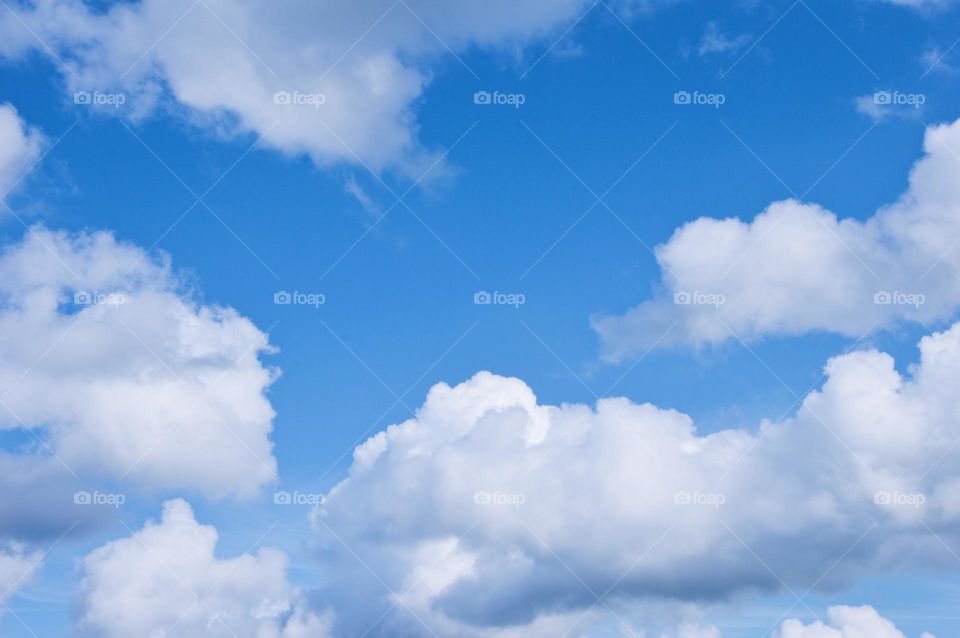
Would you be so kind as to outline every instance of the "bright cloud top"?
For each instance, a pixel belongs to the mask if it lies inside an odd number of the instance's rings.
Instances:
[[[321,638],[327,635],[329,620],[306,610],[300,593],[287,580],[288,560],[281,551],[261,548],[257,553],[222,559],[215,556],[218,534],[215,528],[197,523],[189,503],[178,499],[165,502],[160,522],[150,522],[132,536],[111,542],[97,549],[83,560],[84,578],[80,586],[78,627],[82,634],[104,638],[173,635],[189,638]]]
[[[866,221],[843,219],[817,205],[791,200],[775,202],[750,222],[702,217],[679,228],[667,243],[655,248],[662,274],[663,294],[634,307],[623,315],[595,317],[592,324],[601,337],[607,359],[619,360],[655,345],[715,343],[736,337],[746,340],[779,335],[796,335],[818,330],[854,336],[907,321],[936,321],[951,318],[960,304],[960,289],[955,285],[960,269],[960,122],[927,128],[924,143],[925,155],[911,169],[908,190],[894,203],[884,207]]]
[[[249,495],[277,475],[269,437],[274,413],[264,393],[275,376],[258,358],[270,349],[266,335],[232,309],[200,304],[165,260],[159,260],[105,232],[70,234],[34,227],[21,242],[0,252],[0,384],[3,388],[0,428],[38,430],[54,455],[80,477],[122,479],[126,484],[149,489],[182,489],[199,491],[210,496]]]
[[[309,155],[318,165],[362,161],[377,169],[393,165],[423,164],[429,154],[419,145],[413,102],[421,96],[440,57],[448,64],[460,64],[450,51],[464,53],[475,47],[495,48],[521,45],[577,18],[590,5],[584,0],[536,0],[518,3],[501,0],[483,3],[424,0],[367,0],[329,4],[302,0],[285,3],[282,13],[270,0],[232,1],[149,0],[115,4],[104,14],[95,13],[78,0],[36,0],[30,7],[0,15],[0,55],[14,57],[38,46],[34,34],[54,48],[70,69],[63,73],[71,93],[82,92],[81,105],[139,118],[161,106],[184,107],[196,123],[263,137],[263,144],[288,153]]]
[[[11,104],[0,104],[0,204],[4,201],[11,190],[15,189],[32,164],[39,158],[44,144],[44,137],[38,130],[27,125]]]
[[[784,622],[779,632],[773,634],[775,638],[906,638],[892,622],[880,616],[872,607],[866,606],[858,607],[834,606],[826,610],[829,624],[819,621],[806,625],[797,620],[789,620]],[[936,638],[928,633],[924,633],[920,638]]]
[[[763,423],[758,432],[731,429],[703,436],[685,414],[623,399],[603,399],[593,408],[583,405],[541,406],[524,382],[483,372],[455,387],[435,385],[415,417],[376,435],[356,449],[349,477],[333,489],[314,518],[332,572],[348,574],[330,595],[347,624],[351,608],[364,610],[356,628],[368,621],[373,600],[383,600],[384,625],[397,633],[423,631],[406,612],[412,610],[442,634],[470,635],[492,626],[523,626],[551,614],[587,609],[598,601],[723,599],[739,592],[836,586],[875,569],[942,567],[945,549],[930,531],[951,539],[960,517],[960,460],[957,386],[960,381],[960,326],[921,340],[921,361],[909,378],[899,375],[890,356],[873,350],[831,358],[824,387],[806,397],[797,415],[781,423]],[[837,612],[838,629],[785,627],[785,636],[858,636],[843,625],[853,612]],[[357,566],[357,556],[373,568],[376,578]],[[394,593],[384,600],[384,582]]]

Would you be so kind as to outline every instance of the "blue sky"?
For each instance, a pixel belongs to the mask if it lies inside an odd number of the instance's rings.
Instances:
[[[167,101],[138,115],[130,105],[99,111],[73,102],[76,83],[42,45],[0,48],[0,100],[47,137],[46,154],[10,196],[2,230],[5,247],[24,241],[25,223],[73,233],[102,229],[153,254],[166,253],[200,304],[231,307],[267,334],[276,350],[259,355],[264,366],[283,371],[264,393],[276,414],[271,435],[278,477],[247,500],[209,498],[202,487],[128,486],[114,476],[91,485],[132,495],[121,509],[81,533],[69,533],[44,559],[42,568],[6,604],[18,616],[0,615],[3,636],[69,635],[79,612],[75,593],[85,573],[78,561],[94,549],[143,527],[170,497],[189,499],[198,520],[219,529],[218,556],[234,556],[267,545],[290,555],[290,581],[323,607],[322,585],[339,579],[317,555],[329,549],[303,509],[274,506],[274,490],[326,494],[349,474],[354,446],[388,426],[406,421],[436,383],[459,384],[481,370],[524,380],[541,404],[595,403],[599,396],[618,396],[691,415],[701,436],[733,428],[757,433],[761,420],[781,421],[795,412],[798,399],[822,385],[825,361],[850,349],[874,348],[892,355],[901,374],[918,361],[917,340],[952,323],[952,308],[924,322],[901,321],[870,331],[797,330],[703,344],[672,344],[610,363],[590,317],[619,315],[666,290],[652,247],[668,242],[676,229],[700,217],[752,219],[771,203],[794,196],[845,217],[863,221],[907,190],[910,167],[923,156],[924,130],[959,118],[960,21],[955,3],[823,2],[686,2],[637,7],[581,4],[496,45],[457,42],[396,53],[427,80],[406,108],[416,125],[406,124],[429,160],[359,161],[352,151],[330,161],[262,139],[227,108],[204,111],[161,82]],[[799,603],[788,616],[811,622],[831,604],[872,605],[908,636],[956,634],[957,552],[945,523],[939,569],[871,563]],[[699,601],[698,621],[715,624],[728,636],[757,636],[777,621],[795,597],[778,586],[757,592],[733,591],[722,600]],[[883,91],[923,96],[924,105],[866,113],[856,100]],[[52,29],[35,34],[71,64],[96,66],[80,57],[71,38]],[[521,306],[474,304],[478,290],[523,295]],[[275,304],[277,291],[322,294],[321,306]],[[523,95],[522,106],[474,103],[477,91]],[[677,91],[724,96],[722,106],[675,104]],[[33,442],[20,428],[9,428],[0,439],[13,454]],[[641,610],[633,620],[656,637],[664,619]],[[710,33],[724,37],[726,50],[702,50]],[[58,534],[12,540],[47,548]],[[23,28],[8,16],[3,29]],[[630,609],[630,594],[617,602]]]

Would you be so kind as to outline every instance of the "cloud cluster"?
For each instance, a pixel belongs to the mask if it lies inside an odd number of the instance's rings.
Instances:
[[[110,479],[146,489],[192,489],[213,497],[250,495],[277,475],[269,437],[274,413],[264,393],[276,375],[261,364],[259,356],[270,349],[266,335],[232,309],[201,304],[166,262],[105,232],[70,234],[36,227],[29,230],[21,242],[7,247],[0,254],[0,415],[0,428],[34,432],[44,445],[20,458],[21,464],[56,463],[83,480]]]
[[[383,625],[398,633],[422,631],[409,612],[442,634],[477,635],[493,627],[518,626],[603,603],[647,599],[686,601],[723,600],[737,593],[835,587],[878,568],[936,568],[944,559],[940,538],[953,538],[960,522],[960,445],[956,414],[960,413],[960,326],[921,340],[921,361],[908,377],[897,372],[891,356],[877,351],[856,352],[829,360],[824,387],[808,395],[795,415],[779,423],[764,422],[758,430],[736,429],[701,435],[686,414],[624,399],[603,399],[595,405],[541,405],[523,381],[482,373],[455,387],[435,385],[415,417],[374,436],[356,449],[349,477],[331,490],[313,522],[324,543],[327,568],[346,575],[328,595],[349,625],[352,608],[385,614]],[[358,569],[358,556],[371,570]]]
[[[821,621],[805,625],[799,620],[786,620],[779,631],[774,634],[774,638],[904,638],[904,634],[898,630],[892,622],[882,617],[872,607],[866,606],[859,607],[835,606],[827,609],[828,625]],[[924,633],[920,638],[936,638],[928,633]]]
[[[83,579],[79,591],[77,628],[80,635],[107,638],[172,635],[188,638],[322,638],[329,635],[330,618],[307,611],[300,592],[287,579],[288,561],[284,553],[271,549],[261,549],[255,554],[244,554],[231,558],[217,558],[215,552],[218,536],[216,528],[198,523],[189,504],[181,499],[165,502],[161,521],[147,523],[144,528],[128,537],[113,541],[95,550],[82,561]]]
[[[334,625],[333,611],[313,612],[302,591],[288,583],[288,558],[280,551],[267,548],[227,559],[216,557],[218,533],[214,527],[198,523],[189,504],[181,498],[165,502],[159,522],[148,521],[141,530],[96,549],[82,560],[83,579],[77,594],[76,634],[93,638],[164,635],[247,638],[315,638],[359,634]],[[649,635],[640,628],[631,628],[624,619],[591,610],[576,614],[562,613],[541,616],[523,626],[468,627],[434,616],[421,598],[449,583],[449,568],[437,569],[451,557],[450,542],[426,548],[415,557],[420,566],[409,575],[404,591],[393,595],[393,604],[404,607],[415,623],[407,627],[378,627],[378,620],[369,608],[362,615],[368,624],[363,630],[380,635],[455,635],[494,638],[567,635],[574,627],[590,630],[605,625],[620,632],[626,626],[635,637]],[[835,606],[827,609],[827,620],[805,624],[798,620],[786,620],[772,635],[776,638],[906,638],[895,626],[870,606],[856,607]],[[723,638],[717,627],[684,623],[661,634],[659,638]],[[19,555],[9,559],[0,552],[0,585],[7,583],[7,574],[28,573],[35,558]],[[935,638],[926,632],[921,638]]]
[[[0,16],[0,56],[15,57],[40,46],[37,39],[53,49],[69,70],[63,71],[70,93],[84,92],[81,106],[140,118],[158,108],[169,108],[215,130],[258,135],[264,145],[292,154],[306,154],[319,165],[361,161],[376,169],[397,165],[405,169],[427,162],[431,153],[419,144],[413,104],[423,93],[441,59],[452,65],[474,48],[510,48],[524,45],[579,17],[590,6],[586,0],[532,0],[521,3],[496,0],[482,4],[431,0],[367,0],[327,3],[299,0],[285,3],[282,13],[268,0],[145,0],[117,3],[100,13],[78,0],[37,0]]]
[[[0,205],[4,202],[10,191],[16,189],[25,173],[40,156],[45,140],[44,136],[36,129],[27,125],[12,105],[0,103]]]
[[[601,337],[606,358],[620,360],[657,344],[704,345],[737,337],[744,340],[821,331],[854,336],[907,321],[941,321],[952,317],[960,303],[960,200],[960,123],[928,127],[924,141],[925,155],[911,168],[908,190],[895,202],[882,208],[866,221],[839,217],[818,205],[794,200],[775,202],[750,222],[702,217],[682,226],[655,251],[662,274],[662,293],[620,315],[594,317],[592,324]]]
[[[0,615],[3,615],[3,606],[15,593],[19,589],[29,582],[42,559],[38,552],[28,552],[23,546],[16,544],[0,545]]]

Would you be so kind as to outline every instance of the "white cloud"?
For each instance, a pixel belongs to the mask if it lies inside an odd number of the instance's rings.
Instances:
[[[733,53],[740,50],[753,39],[748,34],[743,34],[732,36],[725,33],[720,29],[716,22],[709,22],[700,43],[698,51],[700,56],[707,56],[713,54]]]
[[[817,205],[792,199],[773,203],[750,222],[702,217],[684,225],[655,250],[662,273],[662,293],[620,315],[594,317],[591,322],[603,341],[606,357],[616,361],[654,345],[717,343],[737,335],[743,339],[826,331],[852,336],[910,321],[936,321],[950,318],[960,303],[960,291],[955,284],[960,272],[960,123],[930,127],[925,131],[924,156],[912,167],[908,190],[894,203],[882,208],[867,220],[843,219]]]
[[[712,626],[704,627],[688,624],[683,624],[674,632],[663,634],[660,638],[722,638],[722,634],[718,628]]]
[[[439,64],[459,65],[447,48],[465,56],[475,48],[521,47],[578,18],[590,4],[585,0],[531,0],[519,4],[505,0],[481,3],[428,0],[364,0],[334,5],[303,0],[286,3],[281,13],[270,0],[204,0],[149,0],[115,4],[105,13],[95,13],[78,0],[36,0],[31,8],[0,14],[0,55],[14,57],[38,45],[31,31],[56,51],[72,71],[63,73],[70,92],[86,91],[96,103],[95,92],[125,94],[120,108],[109,102],[100,110],[139,117],[165,105],[219,131],[253,133],[263,137],[263,144],[289,154],[308,154],[318,165],[361,160],[376,169],[399,165],[406,170],[426,162],[430,153],[420,145],[414,107]],[[301,93],[303,105],[274,103],[277,92],[288,92],[293,103]]]
[[[44,136],[36,129],[26,124],[12,105],[0,103],[0,204],[4,201],[11,190],[15,190],[30,167],[40,156],[45,140]]]
[[[249,495],[277,475],[269,437],[274,413],[264,393],[276,374],[260,364],[259,355],[270,350],[266,335],[232,309],[201,304],[165,260],[156,258],[106,232],[70,234],[34,227],[19,244],[6,247],[0,255],[0,384],[4,389],[0,428],[38,430],[57,459],[83,478],[123,479],[124,485],[155,489],[193,489],[210,496]]]
[[[906,638],[892,622],[882,617],[870,606],[855,607],[835,606],[827,609],[828,625],[820,621],[805,625],[800,620],[789,620],[784,622],[779,631],[774,634],[775,638]],[[920,638],[935,638],[929,634],[925,634]]]
[[[935,46],[925,50],[920,57],[920,61],[924,69],[924,75],[935,72],[947,75],[955,74],[957,70],[954,65],[950,63],[950,51],[944,51]]]
[[[834,588],[879,570],[943,568],[944,549],[935,535],[955,540],[960,509],[955,490],[960,483],[960,430],[954,417],[960,410],[960,325],[921,340],[921,361],[908,377],[897,373],[891,356],[871,350],[832,358],[823,388],[807,396],[796,415],[780,423],[764,422],[756,433],[742,428],[701,435],[686,414],[624,399],[603,399],[596,405],[540,405],[523,381],[482,373],[455,387],[435,385],[415,417],[374,436],[356,449],[349,477],[331,490],[313,522],[323,542],[326,568],[342,577],[323,594],[348,629],[362,632],[381,612],[386,614],[379,630],[411,636],[425,632],[409,610],[442,635],[487,636],[506,629],[530,630],[545,619],[572,622],[565,614],[589,609],[603,593],[611,606],[645,600],[692,602],[727,599],[739,593],[779,591],[785,583],[798,592],[808,587]],[[841,632],[848,617],[863,620],[865,612],[835,612]],[[376,575],[361,568],[358,556]]]
[[[219,534],[214,527],[197,523],[189,503],[179,499],[165,502],[160,522],[148,522],[143,529],[126,538],[113,541],[95,550],[82,561],[84,575],[78,596],[79,614],[77,624],[81,634],[104,638],[173,635],[189,638],[320,638],[329,635],[330,618],[307,611],[301,593],[287,581],[288,559],[282,552],[268,548],[231,558],[218,558],[214,555]]]
[[[873,0],[876,2],[882,2],[899,6],[909,7],[917,9],[941,9],[947,7],[956,2],[956,0]]]
[[[38,568],[43,558],[39,552],[29,552],[21,545],[15,544],[0,545],[0,615],[3,615],[3,607],[15,594],[21,588],[28,583]]]
[[[896,91],[879,91],[872,94],[857,97],[854,101],[856,111],[876,122],[880,122],[892,117],[908,119],[921,119],[923,115],[922,107],[926,102],[926,94],[906,94]]]

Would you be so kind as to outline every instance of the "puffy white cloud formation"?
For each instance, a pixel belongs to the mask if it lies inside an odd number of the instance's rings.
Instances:
[[[664,292],[619,316],[595,317],[592,324],[601,337],[607,358],[618,360],[657,344],[710,344],[734,337],[753,339],[771,335],[793,335],[814,331],[828,331],[852,336],[905,321],[932,321],[950,318],[960,304],[960,196],[960,126],[960,122],[927,128],[924,143],[925,155],[911,168],[908,190],[897,200],[864,221],[840,218],[818,205],[789,200],[774,203],[752,220],[699,218],[679,228],[666,244],[658,246],[655,252],[661,268]]]
[[[129,486],[196,490],[213,497],[250,495],[276,475],[276,466],[269,437],[274,413],[264,393],[275,376],[258,358],[270,348],[266,335],[232,309],[200,304],[164,259],[158,259],[106,232],[71,234],[35,227],[19,243],[6,247],[0,254],[0,407],[0,429],[30,429],[46,441],[42,450],[83,479],[124,479]]]
[[[0,545],[0,615],[3,615],[3,607],[16,591],[28,583],[42,561],[42,557],[39,552],[27,552],[23,546],[16,544]]]
[[[875,569],[934,569],[943,565],[945,550],[936,537],[955,539],[960,516],[960,421],[960,324],[921,340],[921,360],[908,377],[897,372],[892,357],[877,351],[855,352],[829,360],[824,387],[808,395],[795,415],[780,423],[764,422],[756,432],[740,428],[701,435],[686,414],[624,399],[603,399],[595,405],[540,405],[524,382],[483,372],[455,387],[435,385],[414,418],[373,436],[356,449],[348,478],[331,490],[313,521],[326,546],[325,563],[339,577],[335,591],[325,592],[349,627],[353,608],[364,610],[351,629],[362,631],[382,611],[382,631],[414,636],[423,631],[418,617],[442,635],[479,635],[493,627],[522,627],[593,606],[601,596],[610,605],[632,600],[717,601],[738,593],[839,586]]]
[[[673,632],[662,634],[660,638],[722,638],[722,634],[718,628],[711,626],[701,626],[689,624],[683,624]]]
[[[44,137],[38,130],[27,125],[11,104],[0,104],[0,204],[4,201],[9,192],[17,187],[25,173],[40,156],[44,143]]]
[[[79,0],[38,0],[0,16],[0,55],[15,56],[40,45],[33,34],[53,48],[71,71],[63,73],[70,92],[87,91],[95,108],[96,93],[124,92],[126,100],[118,109],[103,96],[105,110],[141,116],[160,105],[173,103],[199,123],[215,124],[217,129],[262,135],[264,144],[288,153],[306,153],[318,164],[357,160],[354,153],[374,168],[424,162],[427,155],[418,142],[413,103],[421,96],[437,63],[460,64],[449,52],[464,54],[476,47],[517,47],[578,18],[591,4],[586,0],[494,0],[485,2],[422,0],[355,0],[331,3],[300,0],[285,3],[281,12],[271,0],[145,0],[117,3],[105,12],[95,12]],[[291,99],[274,101],[280,91]]]
[[[828,625],[819,620],[806,626],[799,620],[786,620],[779,631],[774,634],[774,638],[906,638],[892,622],[882,617],[870,606],[853,607],[845,606],[834,606],[827,609]],[[922,638],[935,638],[929,634],[923,634]]]
[[[181,499],[165,502],[161,521],[147,523],[143,529],[126,538],[113,541],[95,550],[82,561],[84,576],[80,587],[78,629],[82,635],[112,638],[171,635],[184,637],[265,638],[322,638],[328,634],[330,619],[307,610],[300,592],[287,580],[288,559],[281,551],[264,548],[253,555],[245,554],[232,558],[218,558],[214,555],[219,534],[214,527],[198,523],[189,504]]]

